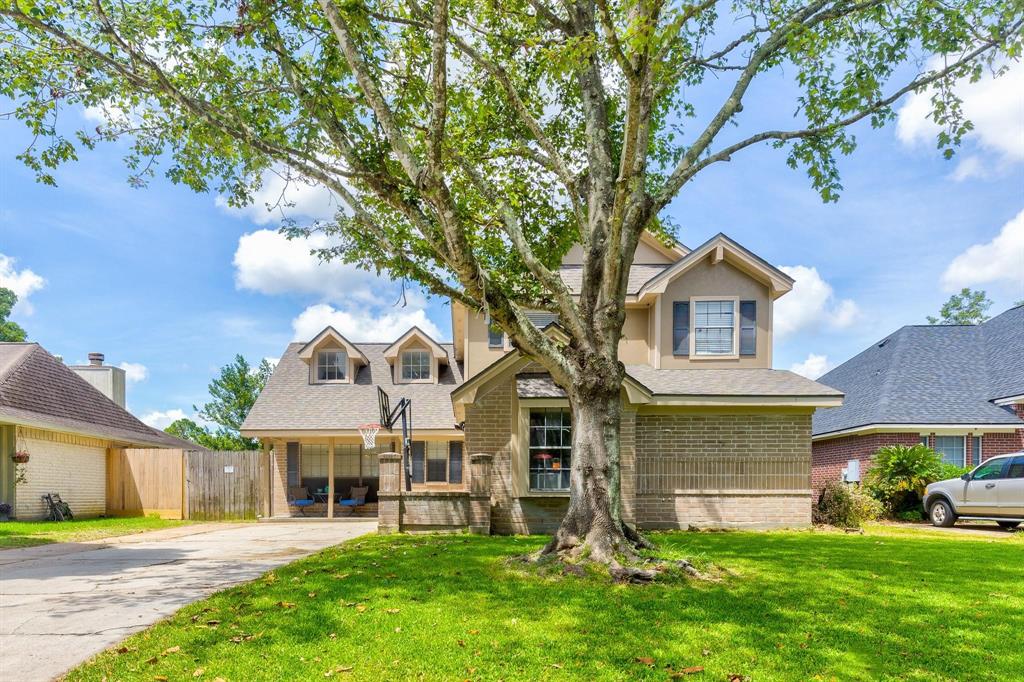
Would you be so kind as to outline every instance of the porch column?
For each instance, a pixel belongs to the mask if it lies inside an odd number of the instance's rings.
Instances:
[[[334,485],[335,481],[334,474],[334,461],[335,441],[331,437],[328,444],[328,487],[327,510],[327,518],[331,520],[334,516]]]
[[[491,475],[493,456],[488,453],[470,454],[470,502],[469,529],[472,534],[490,535]]]
[[[399,532],[401,525],[400,515],[401,495],[401,486],[400,477],[402,456],[394,452],[379,453],[378,514],[378,532],[383,533]]]

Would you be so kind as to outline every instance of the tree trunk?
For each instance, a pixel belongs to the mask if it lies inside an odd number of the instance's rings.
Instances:
[[[571,478],[569,507],[556,533],[540,555],[557,554],[570,558],[582,557],[614,566],[618,565],[617,557],[636,558],[635,549],[645,544],[634,531],[624,526],[621,520],[620,471],[619,467],[621,410],[620,388],[600,387],[578,388],[570,391],[572,422]]]

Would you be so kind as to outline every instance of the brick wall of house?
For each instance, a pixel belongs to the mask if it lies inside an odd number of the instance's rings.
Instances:
[[[106,463],[108,442],[78,435],[17,427],[17,448],[30,452],[30,461],[24,467],[26,481],[16,486],[14,515],[22,521],[45,518],[47,510],[41,496],[45,493],[58,493],[69,505],[76,518],[97,517],[106,512]]]
[[[920,443],[920,433],[881,433],[865,435],[855,435],[816,441],[812,444],[812,486],[815,491],[820,491],[828,480],[841,480],[843,471],[850,459],[859,459],[862,478],[870,466],[872,458],[879,448],[890,445],[902,445],[911,446]]]
[[[810,414],[756,413],[662,413],[638,415],[636,425],[636,463],[637,475],[636,518],[638,526],[646,528],[807,526],[811,521],[810,460]]]
[[[294,515],[289,507],[287,497],[287,444],[281,440],[272,442],[270,481],[270,516],[285,517]]]

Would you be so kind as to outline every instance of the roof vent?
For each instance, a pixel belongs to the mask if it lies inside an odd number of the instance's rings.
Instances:
[[[891,338],[887,338],[883,340],[877,345],[878,348],[882,348],[888,344]]]
[[[88,354],[89,364],[93,366],[102,366],[105,358],[105,354],[98,352],[92,352]]]

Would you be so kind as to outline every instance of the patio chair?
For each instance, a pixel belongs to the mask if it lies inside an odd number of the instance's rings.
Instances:
[[[293,487],[288,489],[288,505],[299,509],[301,515],[306,517],[306,508],[311,506],[316,502],[310,496],[307,488],[303,487]]]
[[[54,521],[60,521],[73,520],[74,517],[69,505],[63,501],[58,493],[47,493],[41,496],[47,507],[47,520]]]
[[[352,514],[357,507],[365,505],[365,499],[369,488],[364,486],[365,487],[354,487],[350,488],[350,494],[349,499],[345,499],[339,500],[339,505],[344,508],[348,508]]]

